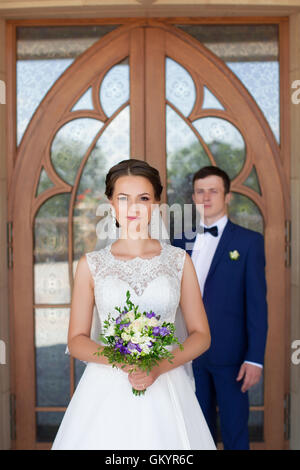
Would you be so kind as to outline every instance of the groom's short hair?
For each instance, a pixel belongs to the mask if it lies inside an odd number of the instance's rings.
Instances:
[[[194,189],[194,184],[196,180],[205,178],[212,175],[221,177],[223,181],[224,185],[224,193],[226,194],[230,192],[230,179],[227,173],[218,167],[214,166],[207,166],[203,167],[194,174],[193,179],[193,187]]]

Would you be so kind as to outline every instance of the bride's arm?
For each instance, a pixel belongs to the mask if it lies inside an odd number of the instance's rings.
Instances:
[[[79,261],[77,267],[74,280],[68,335],[68,348],[71,355],[79,360],[89,362],[108,363],[104,356],[99,356],[93,355],[99,346],[97,343],[90,339],[90,333],[92,321],[94,302],[94,289],[93,280],[87,262],[86,257],[82,256]]]
[[[209,327],[206,314],[203,303],[196,273],[190,256],[186,254],[182,277],[180,305],[185,321],[189,336],[183,343],[184,350],[180,350],[179,347],[172,351],[174,358],[171,363],[166,359],[162,360],[159,365],[153,368],[149,375],[141,371],[130,374],[129,379],[133,386],[137,387],[142,383],[146,387],[150,386],[156,379],[160,375],[185,363],[190,361],[204,353],[210,346],[211,339]]]
[[[69,327],[68,334],[68,348],[71,355],[79,360],[87,362],[94,362],[109,365],[108,359],[104,356],[93,355],[98,350],[99,346],[96,342],[90,339],[90,333],[92,321],[94,302],[94,282],[87,263],[86,257],[82,256],[79,261],[77,267],[74,280]]]

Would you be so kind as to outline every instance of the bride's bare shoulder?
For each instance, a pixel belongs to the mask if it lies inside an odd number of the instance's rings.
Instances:
[[[75,277],[79,278],[83,278],[87,279],[87,278],[91,281],[93,280],[96,274],[99,261],[99,257],[97,253],[99,252],[95,251],[93,252],[89,252],[82,255],[79,259],[77,263]]]

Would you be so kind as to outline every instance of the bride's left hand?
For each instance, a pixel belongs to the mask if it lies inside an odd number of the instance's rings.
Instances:
[[[150,371],[148,375],[147,376],[147,372],[140,370],[138,370],[128,374],[128,378],[130,383],[134,389],[139,390],[143,390],[147,388],[155,382],[159,375],[158,370],[155,368]]]

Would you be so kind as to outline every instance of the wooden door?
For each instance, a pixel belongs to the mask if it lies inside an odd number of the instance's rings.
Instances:
[[[286,304],[284,247],[287,204],[285,199],[286,189],[282,174],[278,146],[262,114],[244,87],[222,62],[194,39],[175,28],[153,21],[141,21],[119,28],[98,41],[73,63],[57,81],[48,93],[32,118],[19,147],[9,200],[10,218],[13,222],[14,242],[13,286],[14,364],[16,407],[16,449],[48,448],[57,428],[82,372],[82,363],[64,355],[73,277],[77,261],[83,253],[94,249],[96,242],[95,230],[97,205],[104,199],[104,177],[109,167],[122,158],[136,157],[146,160],[160,170],[164,187],[163,202],[176,202],[176,196],[181,195],[180,203],[189,202],[187,194],[177,186],[186,186],[186,181],[177,181],[181,166],[193,170],[195,164],[219,164],[215,145],[221,142],[220,133],[231,133],[244,149],[236,155],[235,166],[226,168],[232,175],[232,188],[237,197],[237,204],[231,208],[231,217],[238,218],[239,197],[246,198],[255,229],[264,231],[266,243],[269,317],[269,332],[262,404],[252,406],[252,413],[261,413],[263,426],[263,437],[257,446],[261,448],[282,448],[284,439],[284,419],[285,315]],[[196,157],[181,153],[172,147],[172,133],[181,135],[180,128],[193,135],[194,142],[182,144],[196,147]],[[178,88],[177,95],[168,84],[177,69],[181,75],[174,86]],[[213,126],[219,138],[211,141],[207,136],[209,125]],[[181,89],[188,91],[193,88],[193,99],[188,101]],[[204,102],[209,93],[210,101]]]

